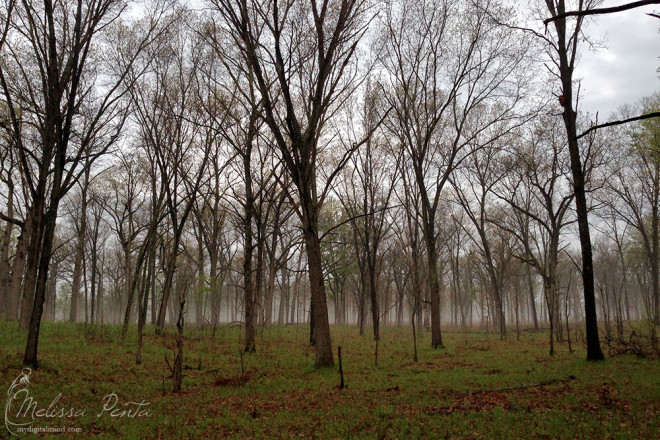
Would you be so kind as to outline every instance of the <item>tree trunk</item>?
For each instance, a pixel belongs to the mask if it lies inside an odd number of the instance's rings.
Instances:
[[[183,371],[184,339],[183,340],[184,320],[184,312],[185,300],[180,300],[178,318],[176,323],[177,331],[177,350],[172,372],[173,384],[173,392],[177,393],[181,391],[182,387]]]
[[[11,241],[11,237],[14,224],[6,221],[6,223],[0,246],[0,306],[3,310],[1,316],[5,319],[14,319],[8,312],[8,304],[10,269],[9,250]],[[13,209],[13,198],[14,186],[11,182],[11,178],[8,179],[7,208],[7,217],[13,218],[14,214]]]
[[[435,235],[435,229],[433,225],[427,224],[425,230],[425,237],[427,248],[427,256],[429,276],[429,285],[431,301],[431,344],[433,349],[444,348],[441,331],[440,318],[440,286],[438,274],[438,259]]]
[[[321,366],[333,365],[334,361],[330,333],[326,296],[323,275],[320,242],[318,235],[318,222],[315,216],[305,211],[306,215],[303,216],[303,234],[308,258],[311,300],[311,308],[316,351],[316,357],[315,366]]]
[[[35,297],[35,292],[38,274],[40,267],[40,256],[44,249],[43,242],[45,223],[44,215],[38,210],[43,208],[42,198],[39,197],[35,199],[35,207],[32,208],[32,213],[31,230],[29,234],[29,239],[26,251],[27,253],[26,270],[23,285],[23,296],[21,304],[20,327],[24,330],[29,330],[32,313]]]
[[[54,261],[52,264],[52,269],[51,269],[48,281],[46,301],[45,304],[45,314],[53,321],[55,321],[56,294],[56,286],[58,274],[58,262]]]
[[[45,300],[48,272],[51,256],[57,213],[57,202],[51,202],[51,207],[44,217],[45,223],[43,238],[43,245],[41,250],[36,287],[34,294],[34,301],[30,316],[28,337],[23,362],[24,366],[30,366],[36,370],[38,366],[37,353],[41,319],[42,319]],[[27,290],[25,297],[31,296]]]
[[[29,235],[32,228],[32,213],[28,210],[26,219],[16,244],[16,252],[12,264],[11,272],[8,280],[7,319],[14,321],[18,320],[19,316],[19,305],[21,296],[22,282],[24,278],[24,273],[26,262],[26,253],[28,246]]]
[[[74,263],[71,297],[70,322],[77,322],[79,318],[80,306],[79,301],[81,282],[83,267],[83,255],[85,248],[85,241],[87,229],[87,191],[89,179],[89,168],[85,173],[81,195],[80,218]]]
[[[122,329],[122,340],[125,336],[130,322],[131,313],[133,306],[135,292],[133,276],[133,270],[130,255],[130,251],[128,247],[124,247],[124,261],[125,283],[125,288],[127,301]],[[147,240],[150,238],[144,238]]]
[[[278,311],[278,324],[282,325],[286,324],[286,317],[288,316],[289,302],[289,276],[286,257],[284,257],[281,267],[281,280],[280,299]]]
[[[535,296],[533,279],[532,274],[532,269],[530,265],[526,265],[527,267],[527,280],[528,286],[530,307],[534,325],[534,329],[538,331],[539,327],[537,316],[535,301]]]
[[[655,204],[652,209],[651,222],[651,239],[652,253],[650,261],[652,284],[652,289],[654,313],[654,325],[660,325],[660,249],[659,222],[660,224],[658,201],[660,198],[660,183],[656,182],[654,190],[654,194]],[[657,163],[660,159],[656,158],[656,175],[660,175],[660,170],[657,169]]]
[[[553,21],[558,35],[557,47],[559,59],[559,69],[562,85],[563,107],[563,118],[567,135],[574,189],[577,219],[582,255],[582,272],[585,308],[585,319],[587,346],[587,360],[600,360],[604,359],[599,340],[597,316],[594,288],[594,277],[592,247],[589,226],[585,187],[585,178],[581,160],[576,126],[577,114],[573,109],[573,64],[569,60],[566,37],[566,17]],[[565,6],[563,0],[559,0],[557,12],[558,16],[565,12]],[[554,8],[550,0],[546,0],[551,7],[551,12]],[[572,43],[577,45],[577,40]]]
[[[376,347],[378,347],[378,342],[380,338],[379,328],[380,320],[380,313],[378,299],[378,295],[376,281],[376,271],[375,262],[370,261],[369,268],[369,288],[371,304],[372,318],[374,341],[376,341]],[[376,356],[376,365],[377,363],[377,354]],[[372,260],[370,255],[370,260]]]

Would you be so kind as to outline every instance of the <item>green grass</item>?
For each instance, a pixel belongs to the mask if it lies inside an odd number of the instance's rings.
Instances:
[[[431,350],[429,334],[419,339],[419,362],[412,361],[412,337],[409,329],[384,328],[379,348],[379,366],[373,364],[374,341],[367,335],[360,337],[354,327],[333,326],[333,344],[342,346],[343,364],[347,388],[340,391],[337,368],[314,369],[314,350],[308,346],[307,326],[270,327],[257,340],[257,353],[242,356],[245,375],[241,377],[240,328],[219,328],[214,339],[210,333],[190,329],[186,331],[183,392],[173,395],[165,356],[173,360],[174,336],[156,337],[150,327],[147,331],[142,365],[135,365],[136,329],[132,328],[126,341],[121,343],[119,326],[89,327],[64,323],[43,323],[39,353],[40,368],[30,374],[30,395],[44,408],[61,392],[58,408],[84,409],[86,415],[76,418],[39,418],[34,427],[81,427],[80,438],[94,435],[129,438],[473,438],[658,438],[660,421],[660,362],[628,356],[613,357],[597,363],[586,363],[584,346],[574,343],[575,353],[569,354],[566,344],[557,344],[557,356],[549,358],[546,333],[524,333],[521,341],[501,341],[497,335],[444,331],[445,350]],[[19,374],[26,336],[17,329],[17,324],[2,322],[0,326],[0,383],[5,391]],[[124,402],[149,402],[150,417],[110,417],[106,412],[99,417],[105,395],[115,393],[120,401],[114,409],[126,409]]]

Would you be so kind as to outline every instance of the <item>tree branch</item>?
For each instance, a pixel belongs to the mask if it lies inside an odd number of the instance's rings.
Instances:
[[[577,141],[591,132],[601,128],[625,124],[631,122],[653,118],[660,117],[660,112],[653,112],[650,113],[634,117],[623,120],[619,120],[606,123],[602,124],[594,125],[584,132],[576,137]]]
[[[546,26],[551,22],[560,19],[572,16],[576,16],[580,17],[582,16],[615,13],[639,7],[655,4],[660,4],[660,0],[641,0],[639,1],[633,2],[617,6],[604,8],[599,8],[576,11],[570,11],[544,20],[543,22]]]
[[[0,220],[13,224],[21,228],[23,228],[24,224],[24,222],[20,220],[8,216],[0,212]]]
[[[343,221],[332,227],[328,230],[319,238],[321,242],[328,234],[342,226],[352,221],[362,217],[370,216],[383,211],[403,206],[403,204],[397,204],[399,205],[387,206],[379,209],[372,212],[361,214],[347,219]]]

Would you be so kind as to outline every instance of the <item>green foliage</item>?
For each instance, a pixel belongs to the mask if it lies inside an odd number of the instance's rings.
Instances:
[[[45,407],[61,392],[60,407],[86,409],[84,418],[38,421],[34,426],[65,426],[82,428],[81,436],[104,435],[110,438],[484,438],[658,438],[660,422],[660,372],[657,361],[621,356],[598,363],[586,362],[583,346],[572,355],[560,344],[556,357],[548,358],[545,333],[524,333],[521,342],[500,340],[494,335],[445,331],[446,350],[431,350],[429,336],[423,335],[420,342],[420,362],[412,362],[411,330],[383,327],[378,368],[373,366],[373,342],[369,336],[358,337],[356,327],[333,326],[333,341],[342,346],[343,364],[347,388],[339,391],[337,368],[314,369],[314,350],[307,345],[307,326],[266,327],[255,354],[243,354],[243,373],[241,369],[241,333],[238,327],[220,327],[214,340],[208,332],[191,330],[186,333],[183,392],[173,395],[164,356],[171,358],[175,343],[173,336],[157,337],[147,328],[142,366],[135,365],[135,328],[123,344],[120,339],[121,328],[114,326],[88,326],[65,323],[43,323],[39,369],[30,375],[30,394]],[[2,322],[0,326],[0,382],[7,389],[20,372],[25,337],[14,323]],[[107,394],[115,393],[121,402],[150,402],[151,417],[137,418],[96,417]]]

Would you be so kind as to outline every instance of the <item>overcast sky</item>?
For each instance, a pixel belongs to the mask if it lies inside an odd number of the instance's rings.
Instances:
[[[599,112],[599,121],[605,121],[620,105],[637,103],[641,98],[660,90],[660,74],[657,70],[660,65],[660,19],[648,16],[646,12],[660,12],[660,5],[650,6],[612,14],[602,15],[590,22],[586,30],[587,34],[601,39],[605,37],[605,47],[593,52],[587,51],[587,46],[583,46],[582,57],[575,75],[582,78],[582,88],[581,109],[592,113]],[[602,6],[613,6],[627,3],[629,0],[605,0]]]

